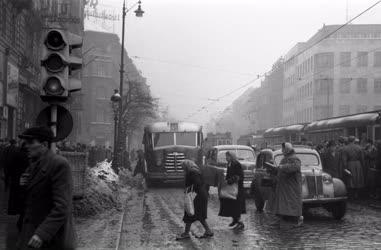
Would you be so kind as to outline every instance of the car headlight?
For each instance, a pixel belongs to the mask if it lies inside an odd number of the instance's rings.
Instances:
[[[323,174],[322,177],[322,179],[325,184],[329,184],[332,183],[332,177],[328,174]]]

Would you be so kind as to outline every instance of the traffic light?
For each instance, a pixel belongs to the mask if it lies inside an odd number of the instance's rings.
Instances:
[[[67,100],[71,92],[77,91],[81,89],[81,83],[80,79],[75,77],[75,71],[81,69],[82,63],[81,53],[77,53],[75,57],[75,49],[82,48],[82,37],[63,30],[55,29],[48,29],[43,38],[42,57],[41,64],[42,68],[41,70],[42,82],[41,99],[45,102],[51,103],[64,102]]]

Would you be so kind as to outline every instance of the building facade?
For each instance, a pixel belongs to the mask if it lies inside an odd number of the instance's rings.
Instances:
[[[307,122],[331,117],[381,109],[381,25],[373,24],[371,25],[347,25],[327,38],[313,46],[318,41],[330,34],[340,26],[336,25],[325,26],[306,42],[298,44],[288,52],[285,58],[283,107],[283,125]]]

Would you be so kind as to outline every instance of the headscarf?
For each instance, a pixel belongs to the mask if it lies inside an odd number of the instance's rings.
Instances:
[[[288,142],[284,142],[283,144],[282,142],[282,148],[284,148],[284,154],[287,155],[294,153],[294,150],[292,144]]]
[[[183,168],[186,173],[192,172],[199,173],[200,175],[201,171],[199,167],[194,161],[186,159],[182,162],[182,166]]]
[[[231,151],[226,151],[226,153],[225,154],[230,156],[232,160],[237,160],[237,157],[235,153]]]

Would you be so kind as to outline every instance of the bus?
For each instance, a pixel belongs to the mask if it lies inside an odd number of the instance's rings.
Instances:
[[[202,165],[202,150],[201,146],[203,141],[202,126],[193,123],[183,122],[156,122],[145,127],[144,132],[143,141],[145,156],[147,167],[146,183],[150,186],[160,183],[178,181],[182,181],[184,178],[184,174],[181,163],[185,159],[190,159],[194,161],[200,166]]]

